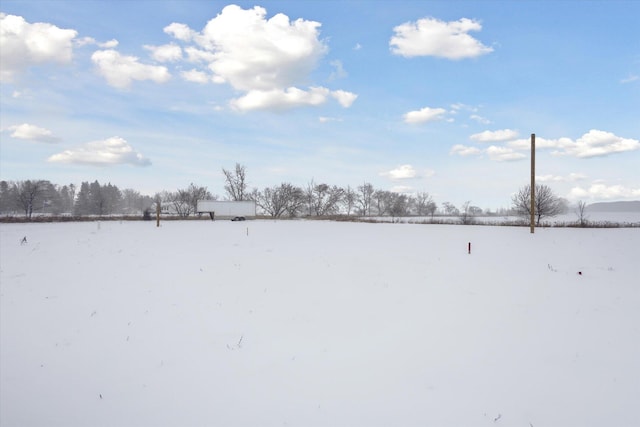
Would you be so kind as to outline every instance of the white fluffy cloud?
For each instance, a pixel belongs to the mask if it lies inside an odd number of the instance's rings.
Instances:
[[[456,21],[446,22],[433,18],[427,17],[414,22],[407,22],[394,28],[395,35],[390,39],[391,52],[405,57],[428,56],[433,56],[456,60],[466,58],[475,57],[492,52],[493,48],[485,46],[467,33],[474,31],[480,31],[483,27],[478,21],[466,18]]]
[[[105,166],[123,164],[130,164],[136,166],[147,166],[152,163],[139,153],[125,140],[119,137],[113,137],[103,140],[90,142],[74,149],[67,150],[49,157],[48,162],[60,163],[83,164],[101,166]]]
[[[346,108],[350,107],[357,98],[357,95],[353,93],[341,90],[337,90],[332,92],[331,91],[331,96],[339,102],[342,107]]]
[[[17,139],[29,140],[41,142],[56,142],[59,140],[53,134],[50,130],[26,123],[23,124],[11,126],[7,129],[13,131],[10,136]]]
[[[13,81],[17,75],[30,66],[48,63],[66,64],[72,60],[73,40],[77,35],[77,31],[70,29],[62,29],[54,25],[46,23],[28,23],[23,17],[0,13],[0,81],[5,82]]]
[[[514,151],[513,149],[507,147],[489,146],[485,151],[488,155],[491,160],[496,161],[511,161],[523,159],[526,155],[522,153]]]
[[[572,143],[569,143],[564,146],[562,151],[556,152],[556,154],[564,154],[582,158],[605,156],[611,154],[637,150],[640,149],[640,141],[636,139],[618,137],[612,133],[598,130],[591,130]]]
[[[192,41],[197,35],[197,32],[189,28],[187,25],[179,23],[173,23],[163,28],[164,32],[179,40],[186,42]]]
[[[590,130],[575,141],[570,138],[564,137],[556,139],[547,139],[536,136],[536,149],[545,149],[543,148],[556,149],[551,153],[558,156],[567,155],[580,158],[599,157],[622,152],[633,151],[640,149],[640,141],[636,139],[626,138],[620,137],[610,132],[595,130]],[[508,143],[509,147],[516,149],[530,149],[530,139],[519,139]]]
[[[593,200],[609,200],[613,199],[617,200],[630,199],[636,199],[640,198],[640,188],[631,188],[620,185],[613,185],[609,186],[603,183],[593,183],[589,188],[575,187],[570,190],[568,198],[572,200],[590,199]]]
[[[504,130],[490,131],[484,131],[480,133],[474,134],[470,136],[470,139],[479,142],[500,142],[512,140],[516,139],[518,135],[518,132],[510,129],[502,129]]]
[[[190,70],[181,72],[181,76],[187,81],[198,83],[202,84],[210,82],[210,77],[207,73],[194,69]]]
[[[473,147],[465,146],[461,144],[456,144],[451,148],[450,153],[452,155],[454,154],[462,156],[478,155],[482,153],[482,150],[478,149],[479,148]]]
[[[447,110],[440,108],[434,108],[426,107],[419,110],[407,112],[403,117],[405,123],[412,124],[421,124],[434,121],[444,120]]]
[[[169,80],[171,76],[167,68],[163,66],[148,65],[140,63],[138,57],[122,55],[118,52],[114,50],[100,50],[93,53],[91,58],[96,66],[98,71],[107,81],[110,85],[121,89],[125,89],[129,87],[133,80],[151,80],[157,83],[162,83]]]
[[[236,5],[228,5],[217,16],[209,21],[200,33],[183,24],[173,23],[163,30],[182,42],[193,44],[184,48],[188,61],[206,67],[197,71],[210,73],[210,81],[228,84],[244,94],[230,102],[232,108],[242,111],[264,109],[279,109],[322,104],[330,97],[334,98],[345,108],[351,106],[358,95],[341,90],[333,91],[320,87],[301,89],[299,85],[305,83],[321,59],[329,49],[319,38],[320,23],[301,19],[291,21],[286,15],[279,13],[267,20],[265,8],[257,6],[246,10]],[[202,76],[192,73],[183,77],[202,82]],[[342,76],[347,72],[340,68]]]
[[[232,108],[242,111],[247,111],[263,109],[268,109],[281,110],[304,106],[316,106],[324,103],[330,94],[329,90],[321,87],[315,88],[306,91],[293,87],[283,90],[279,89],[265,90],[251,90],[245,95],[231,101]]]
[[[151,52],[149,53],[153,59],[159,62],[172,62],[179,61],[182,57],[182,51],[181,47],[172,43],[159,46],[145,45],[144,48]]]
[[[416,177],[417,173],[414,168],[410,165],[401,165],[395,169],[382,173],[383,176],[386,176],[393,180],[408,179]]]

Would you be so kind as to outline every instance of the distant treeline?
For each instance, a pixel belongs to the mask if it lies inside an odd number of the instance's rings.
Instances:
[[[243,167],[238,164],[236,170],[230,172],[223,169],[226,175],[226,200],[255,200],[260,215],[274,218],[287,217],[326,217],[334,215],[357,216],[387,216],[393,218],[411,216],[428,216],[432,218],[436,215],[459,216],[466,222],[469,218],[479,215],[510,215],[513,211],[502,209],[495,212],[486,212],[468,202],[459,207],[447,202],[437,205],[427,192],[407,194],[375,189],[369,182],[352,189],[312,181],[303,188],[287,183],[261,189],[254,188],[250,192],[246,187]],[[112,216],[141,217],[145,215],[155,215],[156,208],[159,203],[163,216],[190,217],[196,215],[197,200],[219,200],[219,196],[210,193],[206,187],[191,183],[188,187],[174,191],[163,191],[152,196],[144,195],[133,189],[120,189],[111,183],[83,182],[78,188],[75,184],[58,185],[46,180],[0,181],[0,217],[22,217],[26,219],[45,216],[52,217],[78,218],[98,216]]]

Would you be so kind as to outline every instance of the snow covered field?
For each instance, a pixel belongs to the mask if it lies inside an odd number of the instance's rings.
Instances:
[[[499,227],[255,220],[243,222],[162,222],[107,222],[39,224],[0,224],[0,423],[3,427],[52,426],[357,426],[640,426],[640,373],[640,229],[538,229],[533,236],[526,227]]]

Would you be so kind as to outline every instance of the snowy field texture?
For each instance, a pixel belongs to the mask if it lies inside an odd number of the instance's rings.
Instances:
[[[4,427],[53,426],[427,426],[640,427],[640,258],[640,229],[539,229],[532,235],[527,227],[507,227],[254,220],[245,222],[170,221],[156,228],[154,222],[108,222],[32,224],[0,224],[0,424]]]

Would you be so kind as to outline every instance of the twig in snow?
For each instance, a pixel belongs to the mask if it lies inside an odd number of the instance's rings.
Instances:
[[[494,422],[497,422],[500,418],[501,420],[501,416],[503,415],[499,414],[498,415],[495,419],[494,417]]]

